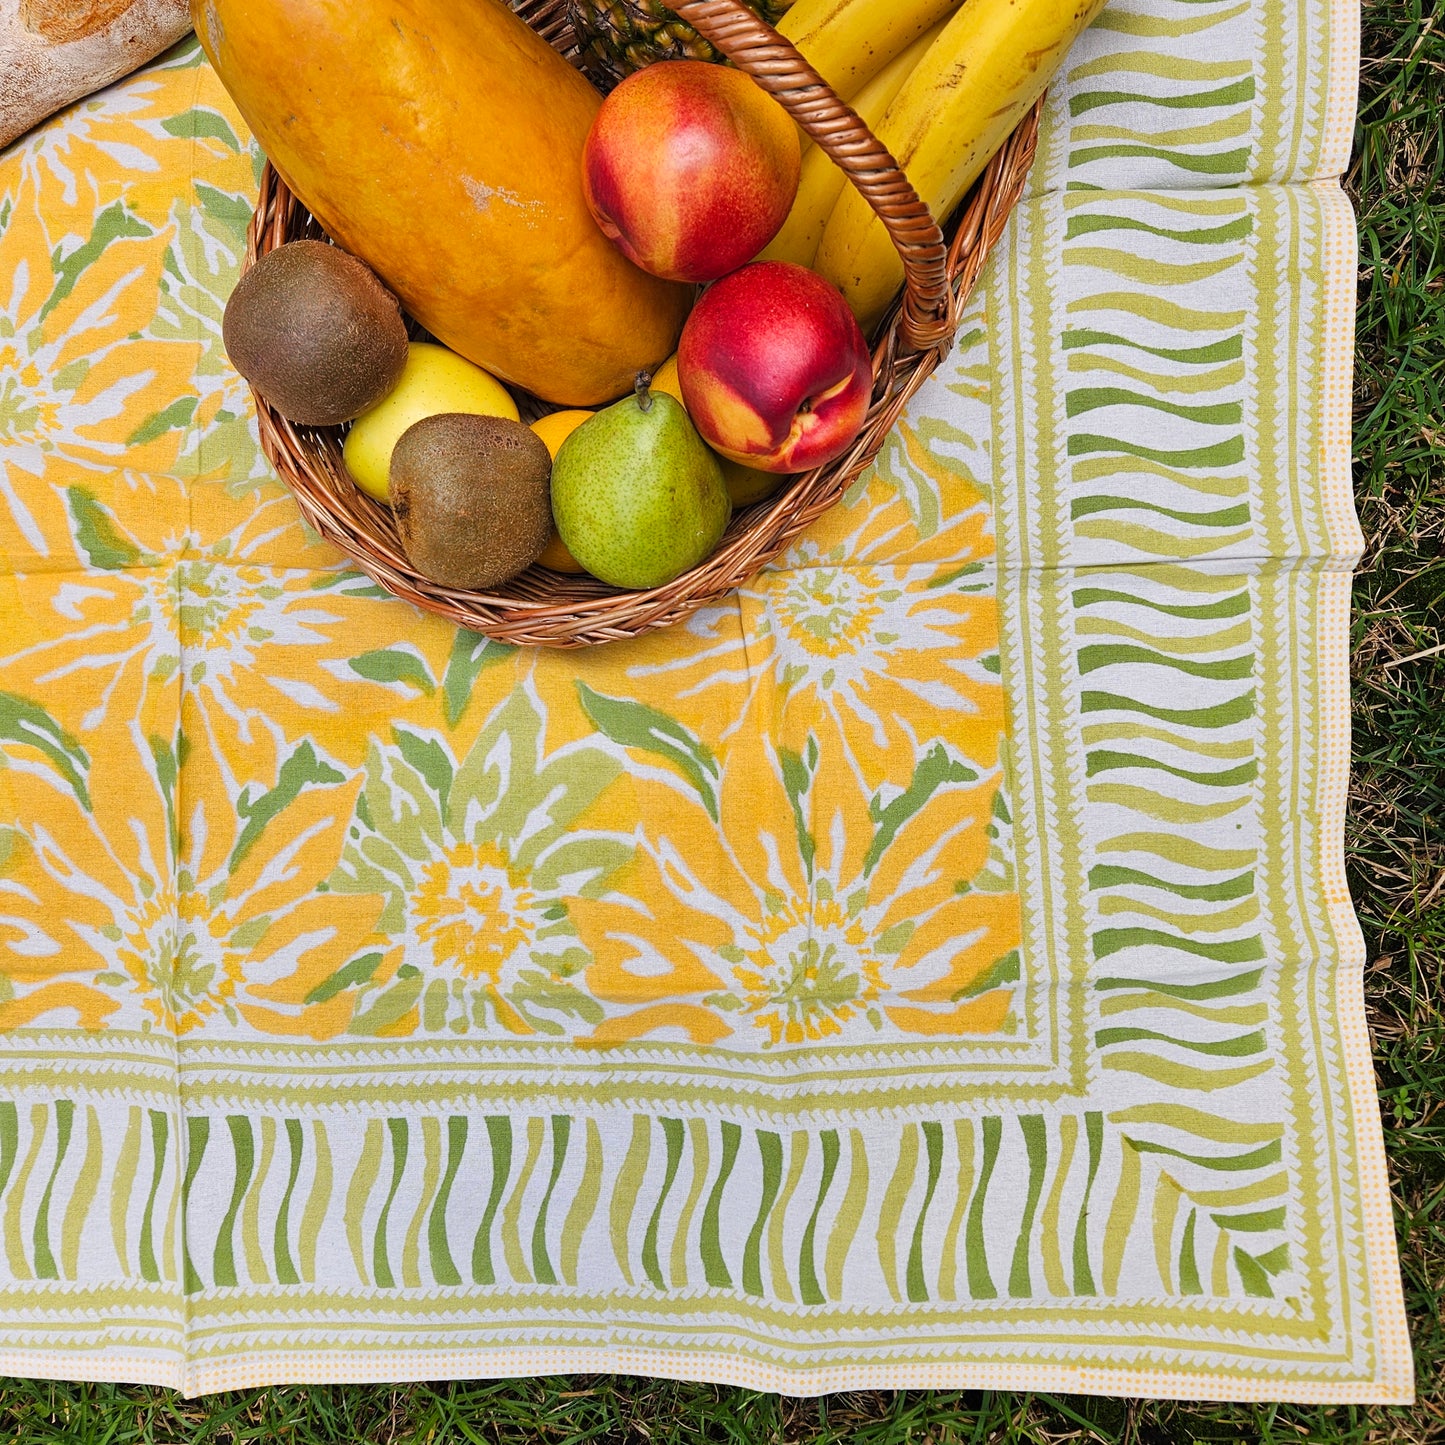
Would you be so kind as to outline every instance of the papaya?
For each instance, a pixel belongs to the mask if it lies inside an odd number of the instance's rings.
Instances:
[[[486,370],[549,401],[568,406],[596,406],[629,391],[637,371],[653,367],[673,352],[693,293],[634,267],[604,236],[588,212],[582,185],[582,149],[602,97],[587,80],[498,0],[190,0],[200,45],[278,173],[337,243],[369,264],[436,338]]]

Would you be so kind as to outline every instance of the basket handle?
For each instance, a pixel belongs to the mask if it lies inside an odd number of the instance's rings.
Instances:
[[[670,0],[670,8],[787,109],[796,121],[845,173],[882,221],[903,262],[905,283],[901,315],[902,340],[908,347],[921,351],[951,344],[956,327],[946,245],[942,231],[893,156],[790,42],[737,0]]]

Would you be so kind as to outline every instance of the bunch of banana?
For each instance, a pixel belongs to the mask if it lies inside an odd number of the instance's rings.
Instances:
[[[965,0],[900,88],[874,129],[938,220],[944,221],[1047,84],[1073,43],[1101,9],[1104,0]],[[884,227],[855,187],[844,188],[827,222],[814,261],[815,269],[841,289],[867,333],[878,323],[904,279],[902,264]]]
[[[850,100],[875,76],[956,9],[960,0],[795,0],[776,27],[796,47],[841,99]]]
[[[938,26],[957,6],[961,0],[795,0],[776,25],[781,35],[790,40],[839,97],[855,107],[864,89],[917,45],[919,38]],[[805,158],[810,154],[811,138],[799,127],[800,145]]]
[[[825,227],[847,181],[846,175],[823,149],[813,147],[804,153],[797,196],[782,229],[760,256],[760,260],[780,260],[812,268]],[[877,73],[848,102],[870,130],[879,125],[896,95],[945,27],[941,20]]]

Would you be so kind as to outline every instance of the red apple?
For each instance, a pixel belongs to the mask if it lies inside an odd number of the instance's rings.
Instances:
[[[797,127],[782,107],[741,72],[699,61],[656,62],[626,78],[606,99],[596,117],[584,149],[583,176],[587,201],[601,229],[633,263],[659,277],[694,283],[714,280],[752,259],[777,233],[790,210],[798,188],[800,155]]]
[[[825,464],[845,452],[860,432],[872,397],[872,362],[866,341],[841,292],[810,270],[790,263],[769,261],[749,265],[720,280],[703,294],[684,327],[677,358],[680,383],[688,413],[704,439],[723,456],[746,466],[777,473],[802,472]]]

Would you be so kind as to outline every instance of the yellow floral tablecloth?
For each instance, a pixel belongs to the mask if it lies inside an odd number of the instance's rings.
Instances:
[[[0,1370],[163,1382],[194,1392],[268,1381],[624,1370],[793,1390],[948,1385],[1321,1400],[1405,1400],[1412,1388],[1359,983],[1362,954],[1339,855],[1348,762],[1346,613],[1358,540],[1348,482],[1353,223],[1337,184],[1352,126],[1357,13],[1316,0],[1116,0],[1074,51],[1054,92],[1030,189],[971,304],[958,347],[849,497],[746,589],[671,632],[572,656],[499,647],[392,601],[307,530],[259,453],[249,398],[219,340],[262,159],[193,42],[0,153]]]

